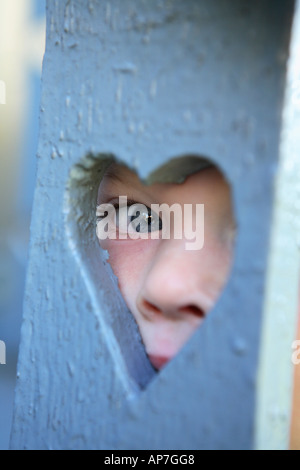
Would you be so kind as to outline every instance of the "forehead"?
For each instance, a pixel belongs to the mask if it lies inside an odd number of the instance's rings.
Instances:
[[[197,197],[201,199],[204,197],[223,198],[223,203],[230,198],[230,193],[229,186],[222,174],[216,167],[210,164],[199,170],[199,166],[194,167],[195,171],[185,177],[181,183],[170,183],[155,182],[155,178],[152,178],[152,182],[147,181],[144,185],[136,173],[124,165],[119,163],[114,162],[106,169],[99,187],[98,196],[98,200],[111,196],[113,193],[127,195],[136,195],[137,193],[164,199],[174,198],[181,202],[185,202],[185,199]],[[192,165],[189,169],[192,170]]]
[[[174,158],[169,161],[168,162],[152,172],[145,181],[145,184],[150,185],[157,183],[182,183],[191,175],[208,168],[215,167],[209,160],[204,157],[191,155],[187,156]],[[105,170],[103,178],[116,182],[123,183],[134,183],[141,182],[135,171],[130,169],[122,163],[112,162]]]
[[[112,183],[119,184],[136,184],[140,183],[139,177],[137,176],[136,172],[130,169],[126,166],[122,164],[114,162],[107,168],[103,176],[102,180],[104,183],[108,181]]]

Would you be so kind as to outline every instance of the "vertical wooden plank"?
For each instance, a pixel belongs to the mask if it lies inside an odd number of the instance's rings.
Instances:
[[[300,188],[300,161],[299,157],[300,147],[300,103],[298,94],[300,83],[300,59],[299,55],[300,41],[300,5],[298,1],[295,12],[287,77],[281,136],[279,164],[275,181],[275,194],[270,248],[268,258],[268,270],[266,280],[266,287],[259,367],[259,380],[257,392],[256,431],[256,445],[258,449],[288,449],[290,440],[291,411],[293,383],[292,345],[294,341],[297,322],[299,278]]]

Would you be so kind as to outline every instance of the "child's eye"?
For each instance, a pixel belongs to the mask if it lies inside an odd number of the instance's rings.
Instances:
[[[116,207],[116,224],[120,232],[137,233],[149,233],[158,231],[162,230],[162,221],[158,214],[153,211],[148,207],[142,204],[135,203],[127,207]]]

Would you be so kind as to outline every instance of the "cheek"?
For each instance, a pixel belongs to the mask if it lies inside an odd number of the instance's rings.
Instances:
[[[204,248],[202,254],[201,262],[199,262],[201,273],[206,272],[206,276],[209,281],[210,286],[209,291],[211,290],[215,291],[215,303],[217,300],[218,296],[223,288],[229,277],[233,262],[233,249],[226,243],[219,238],[218,235],[210,235],[210,238],[206,239]]]
[[[126,303],[128,307],[131,311],[134,311],[136,303],[136,299],[147,271],[157,247],[157,240],[139,240],[135,241],[131,240],[122,242],[108,241],[102,247],[109,252],[109,262],[115,275],[118,279],[119,287]]]

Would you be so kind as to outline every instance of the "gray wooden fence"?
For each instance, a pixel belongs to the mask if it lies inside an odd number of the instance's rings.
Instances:
[[[299,84],[300,10],[293,0],[210,0],[47,0],[47,44],[43,70],[43,90],[38,167],[31,231],[31,246],[28,270],[11,447],[17,449],[217,449],[287,448],[288,444],[292,380],[291,345],[294,336],[299,253],[297,243],[299,204],[299,102],[294,88]],[[94,218],[96,189],[103,158],[112,155],[137,169],[142,178],[172,157],[195,153],[209,157],[222,169],[232,187],[238,230],[233,269],[225,290],[210,316],[176,358],[160,373],[154,375],[143,350],[137,329],[118,291],[116,282],[97,243]]]

